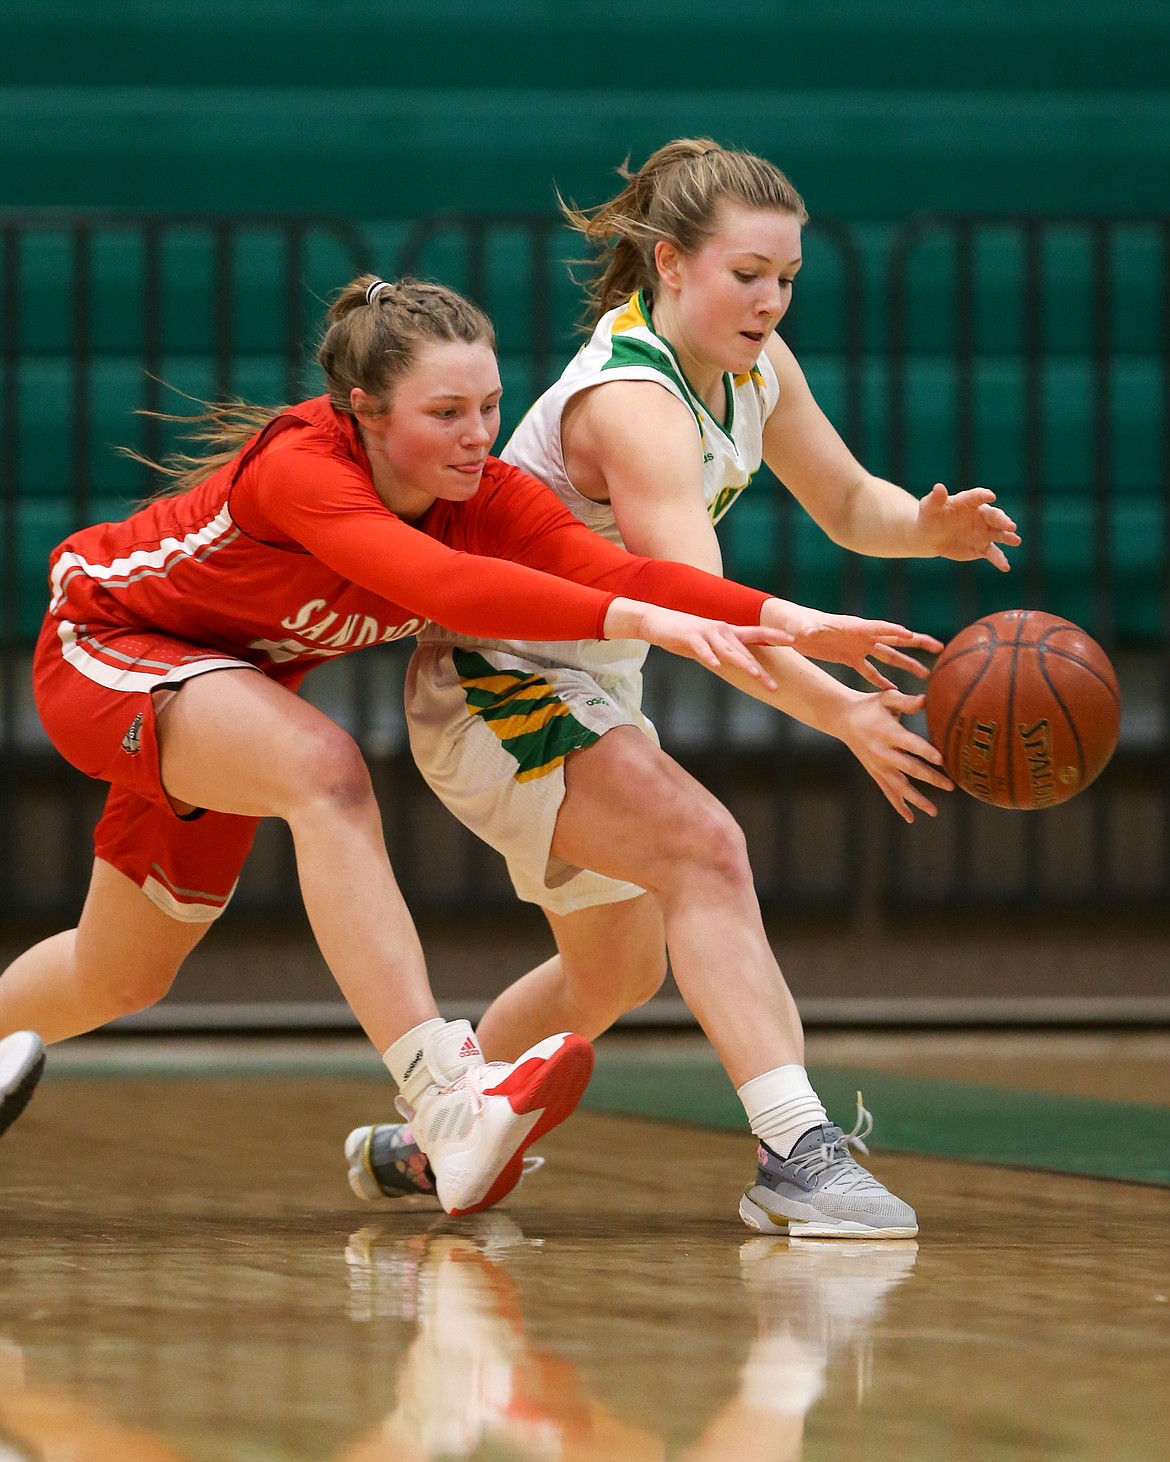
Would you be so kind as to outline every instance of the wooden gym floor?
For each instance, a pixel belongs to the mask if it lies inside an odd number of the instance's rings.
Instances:
[[[400,1462],[437,1458],[787,1462],[791,1459],[1141,1459],[1167,1456],[1170,1414],[1170,1189],[878,1150],[875,1170],[917,1208],[923,1229],[916,1244],[790,1242],[751,1235],[736,1219],[735,1202],[753,1167],[751,1138],[707,1127],[585,1110],[540,1144],[547,1163],[499,1211],[451,1222],[426,1205],[361,1205],[345,1187],[339,1146],[352,1124],[391,1116],[388,1085],[358,1045],[144,1042],[115,1038],[63,1047],[29,1109],[0,1145],[0,1462],[174,1462]],[[846,1037],[813,1039],[811,1065],[922,1078],[927,1095],[975,1076],[1026,1102],[1110,1096],[1140,1112],[1167,1106],[1166,1037]],[[696,1043],[620,1040],[601,1053],[601,1094],[617,1069],[704,1061]]]

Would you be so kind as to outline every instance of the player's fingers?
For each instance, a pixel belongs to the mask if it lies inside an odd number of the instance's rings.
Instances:
[[[865,657],[853,662],[853,666],[864,679],[881,691],[896,689],[895,684],[891,681],[869,660]]]
[[[904,797],[906,802],[931,817],[937,817],[937,805],[917,787],[913,783],[908,781],[905,786]]]
[[[720,642],[720,652],[722,663],[730,667],[737,667],[760,682],[768,691],[776,691],[777,683],[747,646],[743,643],[735,631],[728,627]]]
[[[925,694],[908,694],[896,689],[882,693],[881,699],[883,706],[897,716],[914,713],[922,709],[925,703]]]
[[[893,778],[888,776],[883,776],[876,779],[883,794],[899,816],[905,821],[912,824],[914,820],[913,813],[907,805],[906,799]]]
[[[899,753],[895,759],[895,763],[900,771],[908,778],[913,778],[919,781],[928,783],[942,791],[951,791],[955,789],[950,778],[938,767],[915,755]]]
[[[942,650],[942,644],[935,638],[923,632],[917,632],[900,623],[859,619],[851,622],[846,621],[847,626],[867,633],[876,641],[907,648],[918,648],[936,651]]]
[[[889,626],[879,625],[874,627],[877,635],[884,644],[929,651],[935,653],[941,652],[943,646],[941,642],[929,634],[909,630],[901,626]]]
[[[890,744],[906,754],[937,767],[943,766],[944,760],[941,752],[930,742],[898,721],[896,734],[891,739]]]
[[[789,632],[781,629],[762,626],[735,626],[731,631],[742,644],[757,644],[778,647],[789,647],[795,643],[795,636]]]
[[[920,661],[893,648],[886,644],[877,644],[870,653],[874,658],[892,666],[906,671],[920,678],[927,678],[930,672]]]
[[[993,543],[986,548],[983,556],[996,568],[1002,572],[1010,572],[1010,562],[999,546]]]
[[[997,532],[1014,531],[1017,527],[1016,522],[1000,509],[987,505],[983,505],[980,510],[983,521],[990,528]]]
[[[705,637],[696,633],[688,642],[694,658],[712,669],[719,669],[722,662],[719,655]]]

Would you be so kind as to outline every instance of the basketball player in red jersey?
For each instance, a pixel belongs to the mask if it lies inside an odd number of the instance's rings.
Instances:
[[[319,947],[349,1002],[395,1078],[447,1210],[464,1213],[497,1201],[518,1179],[526,1146],[572,1111],[593,1064],[589,1043],[570,1034],[549,1037],[513,1063],[486,1063],[468,1024],[439,1019],[416,933],[392,875],[368,773],[353,739],[295,693],[306,671],[324,659],[416,632],[430,618],[463,633],[560,639],[637,636],[702,661],[765,676],[746,646],[787,644],[780,602],[687,567],[632,557],[582,528],[534,478],[486,456],[497,432],[500,386],[490,322],[464,299],[434,285],[393,286],[365,277],[341,292],[319,353],[329,394],[282,411],[211,409],[208,436],[219,453],[171,468],[177,491],[155,499],[126,521],[83,529],[50,556],[51,604],[33,662],[37,706],[52,740],[74,766],[112,785],[95,837],[94,875],[78,926],[29,949],[0,976],[0,1034],[29,1026],[53,1042],[155,1002],[230,898],[260,816],[282,816],[291,827],[303,897]],[[843,647],[927,643],[896,626],[853,623]]]

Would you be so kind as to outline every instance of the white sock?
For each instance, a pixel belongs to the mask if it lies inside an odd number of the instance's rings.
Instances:
[[[468,1021],[462,1020],[447,1022],[435,1017],[417,1026],[396,1041],[383,1055],[382,1059],[399,1088],[400,1096],[412,1110],[417,1107],[419,1097],[430,1085],[447,1086],[469,1067],[483,1065],[482,1051]]]
[[[804,1132],[829,1120],[803,1066],[791,1064],[776,1068],[750,1080],[738,1089],[738,1095],[745,1109],[752,1132],[782,1158],[786,1158]]]

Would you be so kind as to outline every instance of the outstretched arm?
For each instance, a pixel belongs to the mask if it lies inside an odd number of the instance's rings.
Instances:
[[[900,817],[912,824],[915,809],[935,817],[937,806],[916,783],[924,783],[944,791],[953,790],[953,784],[942,769],[942,756],[931,744],[904,725],[901,716],[920,710],[924,697],[907,695],[893,687],[874,694],[850,689],[794,651],[762,649],[755,652],[778,687],[774,691],[724,665],[715,672],[726,681],[763,702],[843,742],[853,752]]]
[[[979,487],[952,494],[938,483],[920,501],[902,488],[869,473],[857,462],[816,402],[790,349],[774,335],[765,347],[780,381],[780,397],[764,428],[764,457],[770,468],[833,541],[850,550],[876,557],[944,557],[959,561],[985,558],[1003,572],[1011,567],[1002,548],[1020,544],[1014,521],[996,505],[993,491]]]
[[[659,384],[642,381],[615,381],[594,388],[576,402],[562,429],[567,468],[577,486],[610,501],[624,543],[631,552],[654,559],[680,562],[720,575],[723,571],[719,542],[704,502],[700,440],[691,410]],[[939,642],[894,623],[834,614],[776,598],[769,600],[761,622],[789,632],[794,648],[809,658],[847,664],[880,689],[893,688],[889,679],[870,661],[870,657],[922,677],[926,669],[904,650],[940,650]]]
[[[901,714],[917,709],[921,700],[900,694],[868,659],[868,655],[921,676],[926,672],[904,649],[939,650],[938,642],[898,625],[827,614],[771,597],[762,607],[761,623],[778,625],[794,635],[795,650],[758,650],[755,658],[767,666],[775,688],[726,670],[716,672],[732,684],[810,726],[841,739],[852,750],[902,818],[912,821],[915,809],[934,815],[934,805],[915,784],[916,780],[947,790],[951,782],[938,770],[941,760],[936,750],[902,724]],[[610,500],[625,544],[634,552],[654,558],[680,561],[718,574],[723,572],[718,540],[703,502],[701,457],[695,425],[687,407],[660,386],[645,382],[613,382],[592,390],[578,402],[563,436],[569,473],[578,487]],[[884,691],[881,696],[852,691],[808,661],[804,655],[848,664]]]

